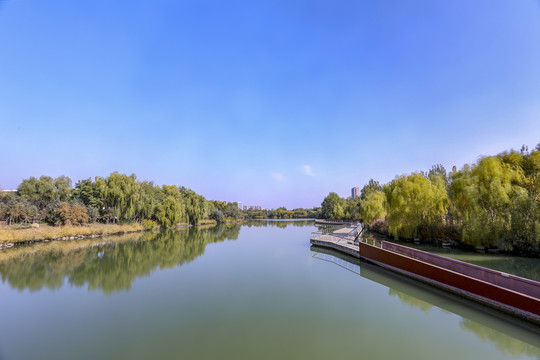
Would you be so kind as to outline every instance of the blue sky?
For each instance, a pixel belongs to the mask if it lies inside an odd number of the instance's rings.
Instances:
[[[429,168],[440,162],[448,168],[474,162],[481,155],[490,155],[525,144],[533,148],[540,140],[540,2],[536,0],[368,1],[316,0],[200,1],[60,1],[0,0],[0,188],[15,188],[23,178],[45,174],[55,177],[64,174],[76,180],[119,171],[161,184],[186,185],[210,199],[234,201],[271,208],[283,205],[289,208],[317,206],[331,190],[348,197],[352,186],[363,186],[371,177],[386,183],[396,175]]]

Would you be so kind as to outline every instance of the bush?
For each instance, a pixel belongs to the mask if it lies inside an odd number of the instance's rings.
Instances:
[[[60,202],[57,207],[54,211],[55,216],[56,214],[56,219],[55,224],[58,225],[71,225],[71,208],[68,203],[64,202]]]
[[[55,217],[55,225],[82,225],[88,223],[89,217],[85,206],[74,204],[71,206],[65,202],[60,202],[54,211]]]
[[[91,223],[96,223],[100,216],[99,210],[96,208],[92,206],[87,206],[86,208],[88,215],[90,224]]]
[[[214,220],[218,223],[222,223],[225,221],[225,217],[223,213],[218,209],[214,209],[211,213],[209,217],[209,218]]]
[[[381,220],[377,220],[372,224],[369,226],[370,231],[378,233],[384,235],[389,236],[389,229],[388,225],[385,220],[379,219]]]
[[[74,224],[82,225],[88,223],[89,219],[89,218],[86,207],[81,205],[75,204],[74,203],[71,207],[71,222]]]
[[[142,221],[142,225],[145,230],[150,230],[158,228],[158,227],[157,223],[153,220],[146,219]]]

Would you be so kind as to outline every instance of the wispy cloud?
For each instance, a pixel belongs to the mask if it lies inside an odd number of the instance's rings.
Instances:
[[[285,178],[283,174],[279,173],[272,173],[271,175],[273,179],[279,182],[281,182],[285,181]]]
[[[302,168],[304,173],[309,176],[313,176],[312,177],[316,176],[312,169],[310,165],[303,165]]]

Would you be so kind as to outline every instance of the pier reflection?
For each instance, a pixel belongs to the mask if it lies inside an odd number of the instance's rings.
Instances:
[[[536,326],[497,311],[435,288],[425,285],[362,260],[325,248],[311,246],[312,257],[324,261],[332,262],[343,268],[356,273],[365,278],[387,287],[389,296],[396,297],[405,305],[423,312],[429,311],[435,308],[457,315],[461,317],[459,324],[461,329],[475,335],[484,342],[493,342],[501,352],[515,356],[526,356],[540,359],[540,329]]]

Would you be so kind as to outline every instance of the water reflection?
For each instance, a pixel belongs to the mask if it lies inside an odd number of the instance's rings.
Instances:
[[[515,356],[526,356],[540,359],[540,328],[492,309],[417,282],[366,262],[328,249],[312,246],[312,257],[323,260],[332,262],[342,267],[357,273],[363,277],[388,287],[389,296],[396,297],[403,305],[425,312],[437,308],[448,313],[460,315],[460,328],[475,335],[484,342],[494,343],[501,352]],[[352,267],[357,268],[356,272]]]
[[[411,307],[418,309],[423,312],[427,311],[433,308],[433,305],[403,292],[390,288],[389,291],[389,295],[398,297],[401,302],[402,303]]]
[[[240,232],[241,225],[225,226],[221,225],[206,229],[195,228],[133,234],[94,240],[55,242],[11,249],[0,252],[0,274],[2,281],[19,290],[27,289],[34,291],[44,288],[57,289],[63,286],[65,278],[69,284],[77,286],[86,286],[93,290],[101,290],[107,293],[124,290],[129,290],[134,279],[148,274],[158,268],[170,268],[190,262],[204,253],[206,245],[227,240],[236,240]]]
[[[502,352],[516,357],[525,355],[532,358],[540,358],[540,350],[538,347],[511,337],[496,330],[483,325],[470,319],[463,318],[460,322],[460,326],[462,329],[475,335],[484,342],[490,342],[496,345],[497,349]]]

